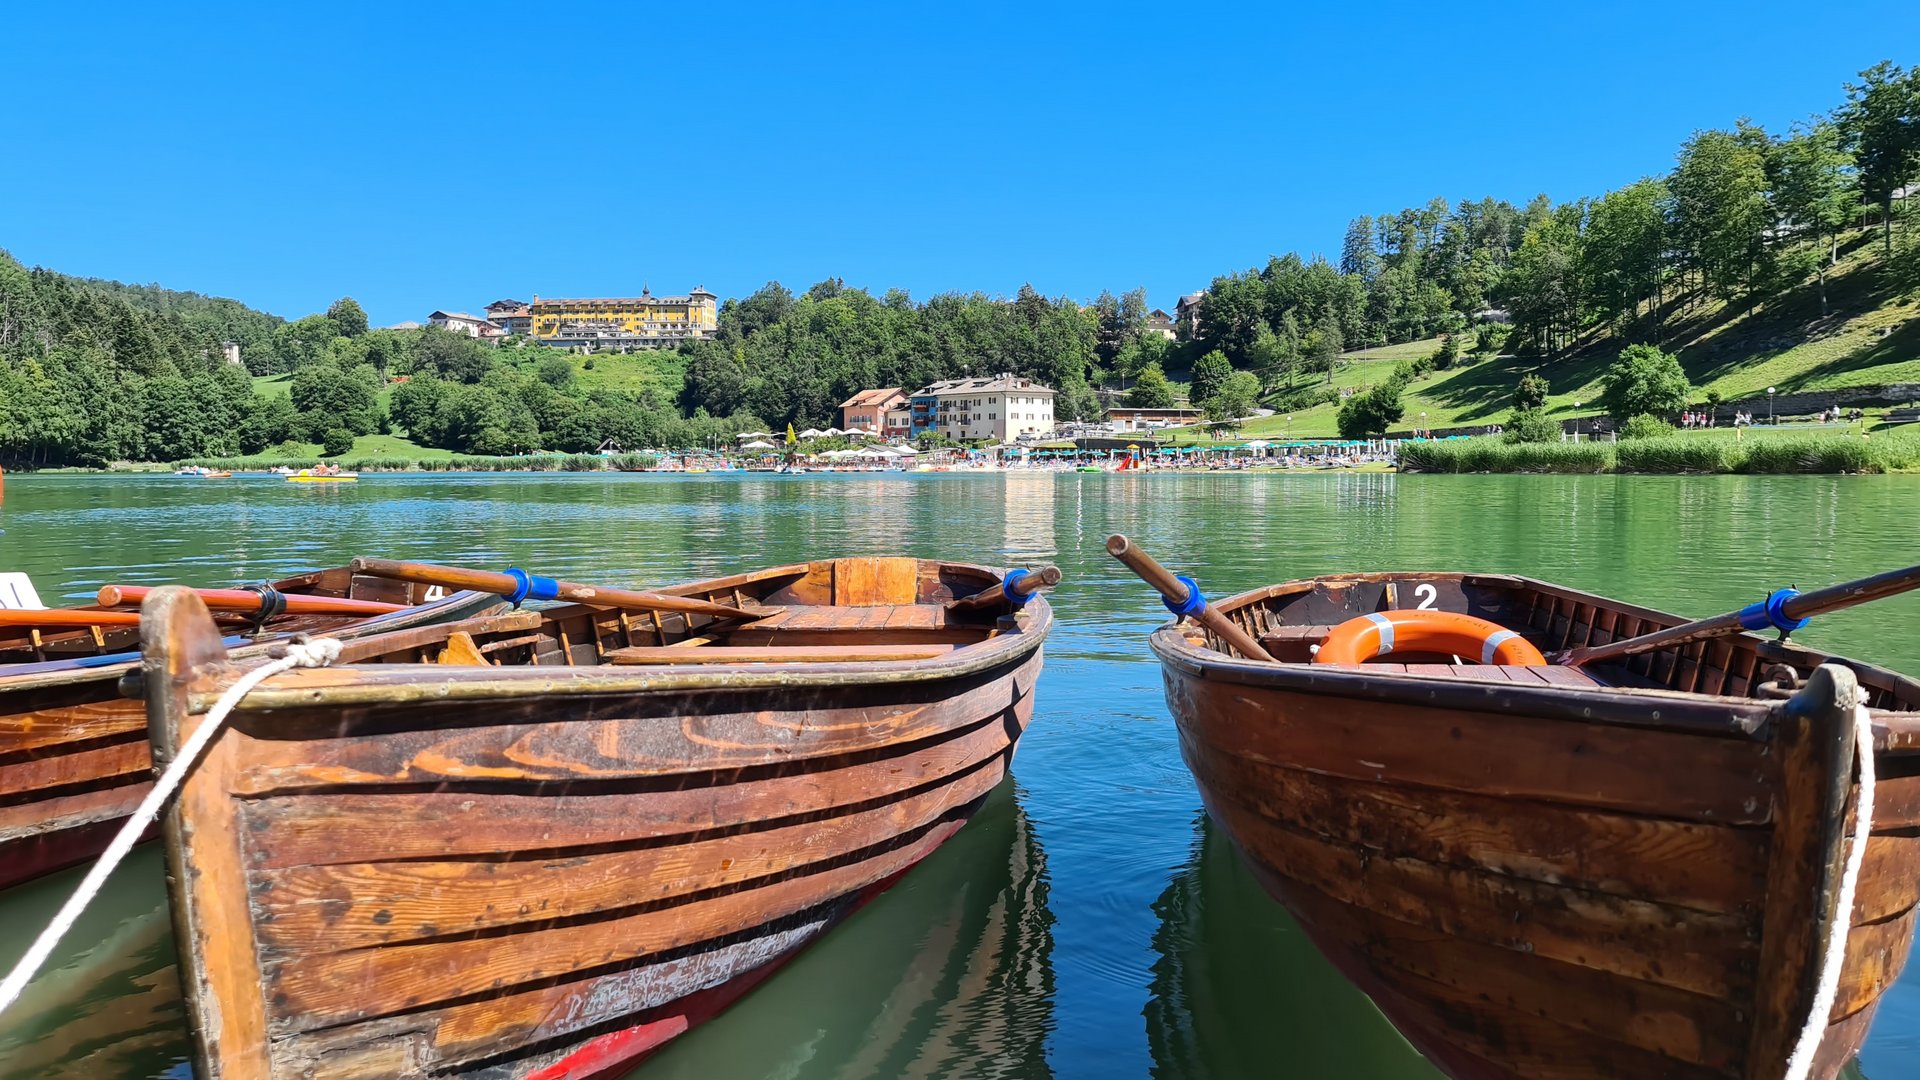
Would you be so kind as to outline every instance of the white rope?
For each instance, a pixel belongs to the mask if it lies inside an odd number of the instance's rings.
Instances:
[[[1834,922],[1821,963],[1815,997],[1787,1065],[1785,1080],[1807,1080],[1827,1027],[1827,1019],[1833,1007],[1844,962],[1855,899],[1856,887],[1872,825],[1875,782],[1873,742],[1870,713],[1863,702],[1855,706],[1855,731],[1859,769],[1859,788],[1854,832],[1841,879]]]
[[[14,1004],[66,934],[184,780],[186,774],[221,728],[232,709],[259,683],[276,674],[295,667],[322,667],[339,657],[342,643],[333,637],[287,644],[287,655],[246,672],[219,699],[117,834],[63,907],[0,984],[0,1013]]]

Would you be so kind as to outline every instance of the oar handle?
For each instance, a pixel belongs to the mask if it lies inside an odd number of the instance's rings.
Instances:
[[[536,576],[518,570],[503,573],[448,566],[356,557],[350,565],[354,571],[388,579],[403,580],[492,593],[520,602],[527,599],[562,600],[618,609],[703,614],[718,619],[756,618],[772,614],[778,609],[760,607],[750,611],[695,598],[672,596],[660,593],[585,585]]]
[[[947,609],[953,611],[970,611],[1010,605],[1016,609],[1024,605],[1027,599],[1044,588],[1058,584],[1063,575],[1057,566],[1049,564],[1032,570],[1011,570],[1002,582],[980,592],[948,602]]]
[[[279,593],[281,611],[287,614],[311,614],[373,616],[405,610],[407,605],[348,598]],[[194,591],[210,609],[253,613],[261,611],[266,599],[261,592],[247,589],[202,589]],[[140,603],[155,590],[151,586],[109,585],[99,589],[96,599],[103,608]]]
[[[1196,588],[1191,588],[1151,557],[1131,543],[1125,535],[1115,534],[1106,541],[1107,552],[1126,566],[1159,592],[1170,607],[1191,608],[1187,614],[1227,643],[1244,657],[1271,662],[1275,660],[1255,639],[1231,620],[1207,604]]]
[[[1920,588],[1920,564],[1804,593],[1782,590],[1757,603],[1735,611],[1595,647],[1573,649],[1559,655],[1555,662],[1571,666],[1578,666],[1734,634],[1746,629],[1765,629],[1770,625],[1787,634],[1812,617]]]

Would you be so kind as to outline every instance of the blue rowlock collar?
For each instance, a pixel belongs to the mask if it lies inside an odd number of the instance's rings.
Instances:
[[[1763,601],[1751,604],[1739,611],[1739,622],[1744,630],[1762,630],[1772,627],[1785,636],[1811,623],[1809,618],[1792,619],[1785,614],[1784,605],[1791,599],[1799,594],[1798,589],[1784,588],[1775,591]]]
[[[1186,598],[1178,603],[1162,595],[1163,604],[1175,617],[1191,617],[1205,611],[1207,607],[1207,601],[1194,578],[1186,575],[1175,575],[1176,580],[1182,583],[1187,591]]]
[[[1028,575],[1028,571],[1020,568],[1009,569],[1002,580],[1003,592],[1010,607],[1018,611],[1031,599],[1031,595],[1016,591],[1016,584]]]
[[[518,568],[511,567],[504,570],[505,574],[514,579],[517,585],[512,593],[503,594],[516,608],[527,599],[546,600],[558,600],[558,586],[555,579],[530,574]]]

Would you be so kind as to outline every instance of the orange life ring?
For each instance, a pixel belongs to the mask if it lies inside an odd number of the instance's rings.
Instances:
[[[1398,651],[1456,656],[1483,664],[1547,666],[1546,658],[1520,634],[1487,620],[1466,614],[1435,610],[1408,609],[1369,613],[1339,624],[1326,636],[1314,656],[1313,663],[1360,663]]]

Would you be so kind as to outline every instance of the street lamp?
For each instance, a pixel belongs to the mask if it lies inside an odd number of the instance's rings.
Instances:
[[[1574,418],[1576,423],[1575,434],[1575,441],[1577,442],[1579,434],[1581,433],[1582,427],[1581,419],[1577,414]],[[1577,413],[1583,406],[1583,402],[1576,400],[1573,405]]]
[[[1426,424],[1427,412],[1423,411],[1419,414],[1421,430],[1416,437],[1426,437]]]
[[[1768,396],[1769,408],[1769,425],[1771,426],[1774,421],[1773,398],[1776,391],[1775,387],[1769,386],[1766,391]]]

